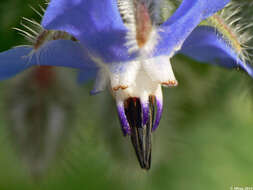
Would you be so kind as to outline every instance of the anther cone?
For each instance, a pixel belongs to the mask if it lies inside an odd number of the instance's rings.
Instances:
[[[129,127],[129,131],[125,131],[125,135],[127,132],[129,135],[138,160],[141,168],[149,170],[151,166],[151,161],[152,139],[152,131],[156,122],[157,113],[156,104],[156,99],[154,96],[150,96],[148,102],[142,103],[144,102],[141,102],[140,98],[129,98],[124,101],[124,112],[126,120],[124,123],[127,123]],[[124,127],[123,130],[124,132]]]

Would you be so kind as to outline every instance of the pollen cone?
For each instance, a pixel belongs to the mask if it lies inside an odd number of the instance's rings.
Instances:
[[[144,113],[142,112],[145,112],[141,103],[140,99],[136,98],[130,98],[126,100],[125,105],[125,113],[127,117],[127,119],[131,129],[130,135],[131,141],[133,146],[141,168],[146,169],[150,169],[151,163],[151,152],[152,146],[151,139],[152,129],[154,125],[155,106],[155,99],[152,97],[149,98],[148,112]]]

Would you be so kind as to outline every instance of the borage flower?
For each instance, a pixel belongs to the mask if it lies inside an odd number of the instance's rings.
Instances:
[[[151,132],[157,128],[161,119],[163,103],[161,86],[172,87],[178,85],[169,60],[177,53],[183,53],[199,61],[222,65],[231,68],[240,68],[253,77],[252,68],[241,59],[236,50],[220,33],[216,32],[214,28],[205,26],[198,26],[200,22],[214,14],[225,6],[230,0],[183,0],[178,8],[168,20],[160,25],[159,13],[161,1],[141,0],[52,0],[47,8],[41,25],[49,30],[57,30],[66,32],[76,38],[78,42],[67,40],[58,40],[41,43],[40,47],[36,49],[32,55],[28,56],[32,49],[25,47],[18,47],[0,54],[1,69],[0,74],[1,79],[6,79],[34,65],[44,65],[63,66],[81,69],[80,80],[84,80],[88,77],[96,77],[95,86],[91,93],[95,94],[103,90],[108,85],[116,101],[119,117],[124,135],[130,135],[137,156],[141,167],[146,169],[150,169],[151,153]]]

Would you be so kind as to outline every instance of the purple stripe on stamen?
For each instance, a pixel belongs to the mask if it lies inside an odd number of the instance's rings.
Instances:
[[[160,122],[163,110],[163,105],[162,100],[158,100],[156,97],[156,104],[157,108],[156,109],[156,113],[155,122],[153,126],[152,131],[155,131],[157,128]]]
[[[128,122],[125,112],[124,105],[119,104],[118,106],[117,104],[117,109],[119,118],[121,125],[124,136],[128,135],[126,134],[130,135],[131,133],[131,129]]]
[[[141,103],[142,111],[142,125],[146,125],[149,119],[149,103],[147,102],[143,103]]]

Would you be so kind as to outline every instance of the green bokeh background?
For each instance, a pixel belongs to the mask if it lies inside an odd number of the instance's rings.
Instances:
[[[9,85],[3,81],[0,86],[1,93],[0,126],[0,190],[43,190],[106,189],[124,189],[149,190],[153,189],[198,190],[230,189],[231,186],[253,186],[253,155],[252,151],[253,141],[253,87],[253,81],[245,74],[235,70],[231,71],[218,67],[197,63],[183,56],[176,56],[172,61],[174,70],[179,83],[178,88],[164,88],[164,113],[159,129],[153,134],[153,157],[151,170],[147,172],[140,169],[128,138],[122,136],[117,117],[114,101],[108,91],[95,96],[90,96],[89,91],[92,87],[92,81],[85,85],[78,91],[79,97],[74,125],[69,126],[72,130],[70,137],[64,144],[64,149],[51,165],[49,171],[42,177],[36,180],[31,177],[20,160],[7,135],[8,130],[4,114],[4,100],[5,92]],[[24,44],[24,40],[12,28],[18,25],[22,16],[36,18],[33,12],[28,6],[28,3],[35,7],[39,2],[30,0],[0,0],[0,52],[20,44]]]

